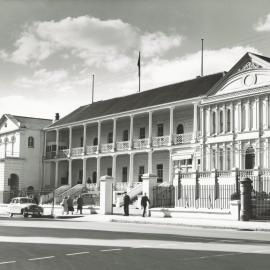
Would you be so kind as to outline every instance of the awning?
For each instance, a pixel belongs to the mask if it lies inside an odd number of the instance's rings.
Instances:
[[[172,158],[173,161],[177,160],[181,160],[192,159],[193,155],[191,154],[186,154],[180,155],[182,154],[176,154],[178,155],[173,155]]]

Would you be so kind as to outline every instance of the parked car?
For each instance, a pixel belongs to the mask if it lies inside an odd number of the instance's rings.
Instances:
[[[26,197],[17,197],[12,199],[8,207],[8,209],[7,211],[11,217],[14,215],[23,215],[24,217],[28,217],[30,214],[33,218],[33,216],[41,216],[43,213],[43,208],[37,205],[33,199]]]

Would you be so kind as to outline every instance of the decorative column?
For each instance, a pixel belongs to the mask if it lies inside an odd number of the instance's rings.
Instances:
[[[134,120],[134,116],[132,115],[130,115],[130,131],[129,146],[129,150],[131,150],[133,146],[134,127],[133,124]]]
[[[205,122],[204,115],[204,107],[201,107],[200,111],[201,113],[200,122],[201,120],[201,127],[200,125],[201,131],[201,137],[204,138],[205,131],[205,127],[204,122]]]
[[[100,175],[101,168],[100,161],[100,157],[97,157],[97,183],[99,187]]]
[[[169,129],[170,127],[169,133],[170,131],[170,145],[174,144],[173,143],[173,139],[174,123],[174,107],[171,107],[170,110],[170,125]]]
[[[57,188],[59,184],[59,161],[56,161],[55,164],[55,188]]]
[[[59,129],[56,129],[56,155],[58,158],[59,152]]]
[[[69,159],[68,162],[69,162],[68,177],[68,185],[71,186],[72,186],[72,159]]]
[[[238,114],[237,112],[238,116],[238,131],[241,132],[242,130],[242,104],[240,100],[239,103],[237,104],[238,110]]]
[[[263,102],[263,129],[268,129],[269,125],[269,100],[268,96],[266,96]]]
[[[269,164],[268,166],[269,162],[269,138],[267,138],[265,139],[264,148],[264,166],[262,167],[267,168],[268,168]]]
[[[256,127],[259,132],[261,130],[260,119],[261,121],[260,116],[260,99],[258,98],[257,97],[255,101],[256,103]]]
[[[198,120],[198,114],[197,110],[198,106],[198,103],[194,103],[193,109],[194,107],[193,113],[194,111],[193,116],[193,136],[192,138],[195,143],[197,140],[197,136]]]
[[[227,156],[227,152],[226,145],[227,144],[223,143],[223,152],[222,150],[223,158],[223,165],[222,163],[223,170],[226,170]]]
[[[101,148],[101,121],[98,121],[98,143],[97,148],[97,152],[98,154]],[[98,180],[100,177],[97,177]]]
[[[151,174],[152,174],[152,156],[153,152],[150,150],[148,153],[148,173]]]
[[[149,143],[148,147],[150,148],[152,145],[152,111],[149,111],[149,129],[148,127],[149,133],[149,137],[148,135],[149,139]]]
[[[206,126],[206,130],[207,136],[210,136],[211,132],[211,112],[210,107],[207,108],[206,123],[207,123]]]
[[[114,118],[113,121],[113,148],[115,152],[116,146],[116,118]]]
[[[129,186],[131,186],[133,182],[134,165],[134,155],[132,152],[130,155],[129,170]]]
[[[242,144],[240,140],[238,143],[238,161],[239,163],[237,167],[240,169],[243,169],[242,158]]]
[[[172,157],[172,151],[170,148],[169,153],[169,183],[172,184],[173,184],[174,172],[173,162]]]
[[[85,157],[83,160],[83,175],[82,184],[85,185],[86,185],[86,184],[87,174],[86,176],[87,172],[87,160]]]
[[[251,117],[249,116],[251,116],[250,109],[250,100],[248,100],[245,105],[246,118],[245,119],[245,131],[250,131],[250,124],[251,120],[250,122]]]
[[[223,133],[226,133],[227,131],[227,111],[225,105],[222,107],[223,113]]]
[[[230,116],[231,114],[231,120],[230,118],[231,125],[229,133],[230,132],[234,132],[235,130],[235,122],[234,124],[235,116],[235,107],[232,101],[230,108],[231,108],[231,112]]]
[[[72,145],[72,127],[69,127],[69,153],[71,157]]]
[[[47,140],[47,131],[44,131],[44,152],[43,152],[46,157],[47,150],[46,152]]]
[[[86,144],[87,136],[87,126],[85,123],[83,126],[83,152],[85,155],[86,151],[86,146],[87,142]]]
[[[219,111],[218,107],[215,108],[216,118],[216,132],[214,133],[219,134],[220,132],[220,109]]]

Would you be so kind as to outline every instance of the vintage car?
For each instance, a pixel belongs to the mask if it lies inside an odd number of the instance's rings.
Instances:
[[[23,215],[24,217],[28,217],[30,214],[33,218],[33,216],[41,216],[43,213],[43,208],[39,206],[35,203],[33,199],[26,197],[15,197],[17,198],[13,198],[8,206],[7,212],[8,212],[10,217],[12,217],[14,215]]]

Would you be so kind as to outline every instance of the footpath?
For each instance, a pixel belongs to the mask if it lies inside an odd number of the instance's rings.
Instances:
[[[56,206],[53,211],[54,220],[59,220],[73,222],[108,222],[123,223],[150,224],[169,226],[174,226],[197,227],[213,229],[231,229],[235,230],[256,231],[270,231],[270,220],[260,221],[239,221],[220,219],[211,218],[196,217],[196,213],[193,218],[187,217],[142,217],[142,210],[131,208],[129,216],[123,216],[123,208],[113,208],[113,215],[101,215],[90,209],[87,207],[84,207],[82,216],[76,213],[67,215],[67,214],[62,215],[62,209],[60,206]],[[9,218],[6,211],[6,207],[0,204],[0,216]],[[52,213],[51,206],[44,206],[44,215],[49,215]]]

